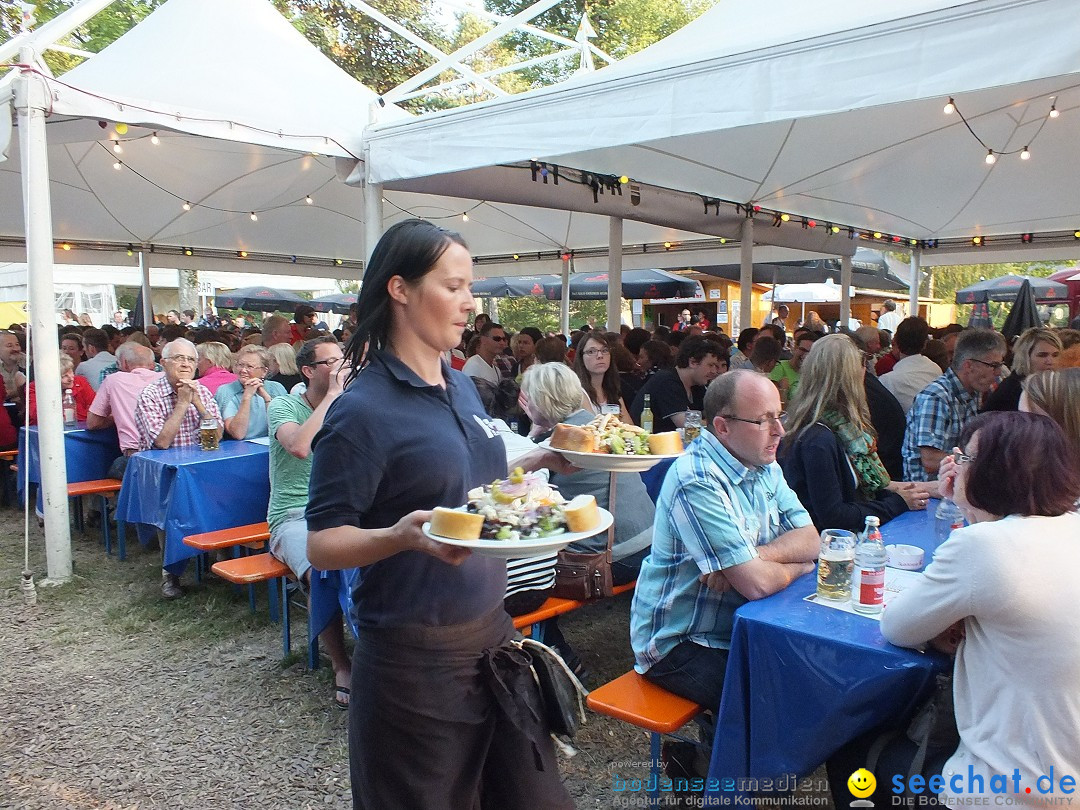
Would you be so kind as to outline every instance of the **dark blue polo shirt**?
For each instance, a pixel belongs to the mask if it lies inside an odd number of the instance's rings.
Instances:
[[[443,364],[446,388],[428,385],[392,354],[380,351],[343,394],[329,408],[324,424],[314,440],[307,520],[309,530],[315,531],[347,525],[368,529],[388,528],[412,510],[460,506],[466,502],[469,489],[506,476],[507,464],[502,440],[488,427],[487,416],[471,379]],[[477,618],[501,605],[506,586],[505,561],[473,554],[457,567],[422,552],[406,551],[363,568],[353,595],[358,626],[383,627],[408,624],[453,625]]]

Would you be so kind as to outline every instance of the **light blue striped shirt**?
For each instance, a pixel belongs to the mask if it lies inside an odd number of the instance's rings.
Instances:
[[[718,594],[699,582],[699,576],[739,565],[758,557],[757,548],[791,530],[812,524],[809,515],[785,480],[778,464],[750,469],[734,458],[713,435],[706,430],[668,470],[657,502],[652,549],[641,568],[632,604],[631,637],[637,672],[644,673],[687,639],[705,647],[729,649],[734,611],[748,600],[733,589]]]

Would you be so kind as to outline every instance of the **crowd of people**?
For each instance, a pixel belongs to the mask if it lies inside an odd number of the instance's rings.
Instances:
[[[886,303],[876,326],[830,332],[815,313],[788,332],[790,313],[782,306],[762,325],[731,336],[685,309],[674,328],[577,329],[565,336],[522,324],[515,330],[473,311],[471,258],[459,235],[414,219],[389,228],[372,255],[358,303],[338,334],[321,331],[309,306],[244,329],[191,311],[169,313],[162,327],[62,325],[58,334],[62,381],[91,430],[116,426],[122,453],[110,474],[121,478],[128,459],[140,450],[195,445],[207,419],[228,439],[269,438],[271,550],[306,584],[313,569],[363,568],[353,595],[358,639],[350,661],[339,622],[321,635],[334,669],[334,702],[350,711],[350,758],[355,807],[479,806],[562,808],[574,806],[562,785],[527,662],[512,645],[511,617],[539,608],[554,588],[555,553],[507,563],[434,542],[420,530],[433,507],[462,505],[469,490],[519,467],[544,475],[567,496],[590,493],[615,516],[612,572],[616,584],[637,581],[631,609],[631,645],[639,674],[715,712],[720,703],[735,611],[741,604],[777,593],[814,568],[820,528],[861,529],[868,515],[885,522],[943,496],[955,499],[972,525],[954,533],[919,585],[889,610],[882,632],[897,644],[919,645],[953,630],[961,748],[933,761],[948,774],[970,765],[989,776],[1006,760],[1036,772],[1043,761],[1080,771],[1080,642],[1074,609],[1080,589],[1069,574],[1080,553],[1080,368],[1068,366],[1069,349],[1080,345],[1080,330],[1032,328],[1011,345],[996,331],[949,326],[940,331]],[[655,433],[685,428],[688,413],[699,413],[703,429],[650,492],[640,475],[577,470],[539,444],[560,423],[580,425],[607,411],[638,425],[648,408]],[[0,367],[8,400],[34,417],[33,383],[20,332],[0,333]],[[588,673],[555,624],[547,637],[579,676]],[[1023,578],[1054,597],[1034,608],[1028,593],[1009,585]],[[180,580],[163,570],[162,594],[169,599],[184,594]],[[602,551],[605,533],[570,546],[572,551]],[[1014,730],[1033,716],[1040,722],[1024,736]]]

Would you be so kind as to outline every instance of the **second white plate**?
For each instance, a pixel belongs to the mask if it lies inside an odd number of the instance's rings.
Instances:
[[[573,543],[606,531],[613,523],[613,515],[606,509],[598,509],[600,520],[598,525],[589,531],[576,533],[568,532],[538,539],[512,540],[461,540],[434,535],[430,531],[430,522],[425,522],[422,527],[424,534],[431,539],[444,544],[470,549],[473,553],[505,559],[516,559],[541,555],[560,550]]]

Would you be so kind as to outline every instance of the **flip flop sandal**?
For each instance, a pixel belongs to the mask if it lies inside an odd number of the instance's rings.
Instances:
[[[334,706],[343,710],[347,710],[349,706],[349,702],[351,693],[349,687],[339,686],[335,686],[335,694],[333,700]]]

